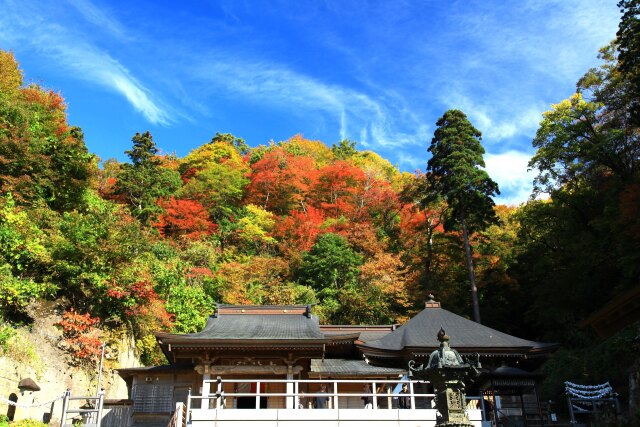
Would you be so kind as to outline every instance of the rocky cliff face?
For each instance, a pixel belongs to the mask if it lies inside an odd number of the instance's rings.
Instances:
[[[6,415],[11,413],[7,400],[17,400],[18,405],[30,405],[30,408],[15,407],[14,420],[29,418],[41,420],[51,419],[52,423],[61,418],[62,400],[58,398],[68,389],[76,396],[91,396],[96,394],[98,366],[79,367],[74,365],[68,354],[61,346],[62,333],[55,325],[60,321],[62,311],[58,302],[45,301],[32,306],[29,313],[33,320],[33,324],[17,329],[10,350],[0,356],[0,414]],[[124,334],[121,338],[111,339],[107,348],[101,380],[101,386],[105,391],[105,398],[110,399],[128,398],[126,383],[115,372],[116,368],[141,366],[135,354],[133,340]],[[40,388],[40,391],[20,391],[18,387],[19,381],[25,378],[32,378]],[[82,405],[84,401],[77,401],[78,405]]]

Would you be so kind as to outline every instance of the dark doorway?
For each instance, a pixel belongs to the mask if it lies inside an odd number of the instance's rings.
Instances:
[[[9,421],[13,421],[15,416],[16,406],[12,405],[8,405],[7,416],[9,420]],[[18,397],[15,393],[11,393],[9,397],[9,401],[16,403],[17,403],[18,399]]]

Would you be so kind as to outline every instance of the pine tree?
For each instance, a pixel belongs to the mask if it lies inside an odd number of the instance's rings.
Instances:
[[[485,164],[483,158],[484,150],[481,144],[481,134],[469,121],[461,110],[449,110],[436,122],[437,128],[428,151],[433,155],[428,162],[427,173],[427,201],[441,197],[445,199],[449,209],[445,226],[446,230],[460,229],[462,233],[471,288],[474,320],[480,324],[480,312],[469,238],[470,234],[498,221],[494,211],[494,204],[492,197],[499,193],[498,185],[489,176],[483,168]]]
[[[623,15],[619,24],[617,35],[619,69],[630,82],[632,100],[629,106],[629,113],[632,125],[640,126],[640,0],[620,0],[618,6]]]

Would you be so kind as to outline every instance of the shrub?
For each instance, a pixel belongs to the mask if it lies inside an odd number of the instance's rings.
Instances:
[[[75,359],[77,364],[84,364],[90,362],[94,362],[101,353],[101,331],[96,327],[100,322],[100,318],[92,318],[88,312],[84,315],[77,313],[72,309],[63,314],[63,319],[56,325],[62,328],[64,342],[67,348]]]
[[[39,420],[29,419],[25,419],[11,423],[11,427],[49,427],[49,425],[48,425],[43,422]],[[3,425],[1,424],[0,424],[1,427]]]
[[[57,289],[57,286],[47,283],[39,283],[29,279],[23,279],[14,277],[11,271],[11,266],[8,264],[0,265],[0,311],[6,313],[13,313],[20,312],[32,301],[37,298],[41,298],[53,295]]]
[[[9,351],[11,339],[15,338],[16,332],[12,327],[7,325],[0,326],[0,349],[3,354]]]

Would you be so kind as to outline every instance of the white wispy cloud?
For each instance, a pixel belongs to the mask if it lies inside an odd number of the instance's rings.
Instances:
[[[533,181],[535,174],[533,171],[529,171],[527,166],[530,159],[531,155],[524,152],[511,150],[500,154],[487,153],[485,156],[486,171],[492,179],[498,183],[501,193],[496,199],[496,203],[501,204],[514,205],[518,205],[527,201],[532,192]]]
[[[294,71],[283,65],[265,61],[254,62],[225,53],[226,61],[211,61],[200,65],[194,72],[197,79],[215,87],[219,94],[227,96],[241,96],[252,102],[279,108],[293,114],[299,114],[310,118],[314,114],[321,114],[329,117],[342,138],[357,139],[362,148],[380,149],[405,146],[423,142],[427,127],[419,122],[416,117],[408,112],[403,113],[406,107],[389,98],[384,98],[334,84],[330,84],[304,74]],[[401,130],[403,129],[415,129],[414,133]]]
[[[119,21],[106,11],[98,7],[89,0],[66,0],[69,4],[75,8],[87,21],[91,23],[97,28],[108,32],[112,35],[125,40],[130,38],[127,34],[125,28],[121,25]]]
[[[79,43],[69,44],[57,41],[52,49],[48,49],[46,53],[60,64],[78,73],[77,77],[103,86],[119,93],[125,97],[131,105],[151,123],[156,124],[168,125],[171,121],[170,114],[167,108],[161,105],[159,101],[155,100],[151,92],[130,73],[123,65],[106,53],[88,44]]]
[[[540,102],[529,105],[511,101],[496,102],[473,100],[468,96],[461,93],[456,88],[452,88],[442,95],[442,102],[450,108],[460,109],[466,113],[473,125],[482,132],[485,143],[491,144],[525,135],[532,135],[538,127],[544,107]]]
[[[577,79],[597,62],[597,49],[608,43],[615,35],[619,14],[615,4],[607,4],[598,0],[537,0],[525,2],[519,8],[509,3],[470,2],[469,7],[453,8],[452,17],[460,31],[443,38],[442,44],[449,47],[464,46],[464,49],[449,49],[450,57],[431,78],[432,88],[437,88],[437,98],[448,107],[463,109],[482,132],[488,144],[497,142],[520,144],[514,139],[533,136],[543,112],[550,104],[568,96],[574,90]]]
[[[75,77],[101,86],[120,94],[151,123],[167,125],[171,122],[169,109],[161,104],[147,87],[131,74],[127,68],[105,51],[90,42],[87,37],[45,17],[46,9],[37,7],[32,4],[7,1],[5,4],[4,13],[0,15],[0,25],[3,29],[0,33],[0,39],[10,45],[14,44],[29,45],[33,51],[41,55],[54,67],[73,73]],[[98,23],[108,19],[89,3],[84,1],[76,1],[86,9],[85,13]],[[111,21],[112,28],[117,30],[118,26]]]
[[[402,170],[413,172],[419,170],[425,170],[427,163],[426,153],[419,153],[425,155],[420,155],[413,153],[403,151],[398,153],[395,157],[397,164],[400,168]]]
[[[465,40],[469,40],[480,55],[480,62],[471,63],[467,65],[495,69],[517,65],[521,70],[515,70],[512,77],[524,82],[537,78],[531,73],[539,73],[556,80],[565,81],[580,75],[592,64],[597,50],[614,38],[620,14],[614,2],[604,2],[600,0],[528,0],[518,7],[508,3],[473,2],[473,7],[457,9],[455,17],[460,23],[459,28],[461,32],[455,36]],[[465,66],[464,61],[458,65]]]

